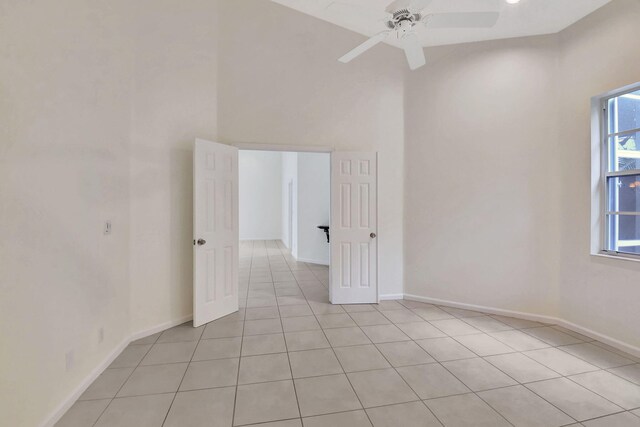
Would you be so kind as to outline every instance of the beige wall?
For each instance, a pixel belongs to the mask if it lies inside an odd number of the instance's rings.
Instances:
[[[381,295],[402,293],[403,173],[403,83],[404,57],[401,51],[382,45],[348,65],[338,63],[336,59],[362,41],[363,37],[333,25],[264,0],[245,0],[221,3],[218,118],[220,139],[224,142],[254,142],[275,144],[328,146],[343,150],[379,151],[379,282]]]
[[[432,59],[426,68],[408,76],[406,87],[406,182],[405,267],[406,293],[458,302],[557,317],[630,344],[640,347],[640,326],[638,263],[590,256],[590,97],[640,80],[640,40],[637,36],[640,1],[617,0],[559,35],[485,43],[429,50]]]
[[[135,37],[133,41],[135,56],[133,83],[134,87],[131,95],[132,117],[130,177],[131,181],[131,286],[132,332],[143,331],[167,322],[185,318],[192,314],[192,148],[195,138],[217,139],[217,1],[205,0],[174,1],[170,0],[142,0],[135,2]]]
[[[67,0],[63,2],[29,1],[0,1],[0,426],[30,426],[39,425],[129,335],[129,148],[131,71],[132,57],[129,43],[128,2],[119,0],[99,1]],[[102,235],[102,225],[107,218],[114,224],[111,236]],[[75,362],[68,372],[65,367],[65,354],[73,350]],[[99,328],[104,328],[104,342],[99,342]]]
[[[562,190],[560,223],[561,235],[560,260],[561,270],[558,305],[560,317],[580,325],[640,347],[640,263],[627,261],[606,259],[590,256],[588,251],[591,226],[589,207],[590,203],[590,97],[640,81],[640,39],[637,26],[640,21],[640,0],[614,0],[610,5],[564,32],[560,36],[560,65],[561,81],[559,105],[562,112],[557,154],[562,165],[559,181]]]

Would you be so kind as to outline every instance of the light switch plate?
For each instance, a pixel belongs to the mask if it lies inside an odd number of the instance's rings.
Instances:
[[[107,220],[104,225],[104,234],[107,235],[111,234],[112,230],[112,225],[111,221]]]

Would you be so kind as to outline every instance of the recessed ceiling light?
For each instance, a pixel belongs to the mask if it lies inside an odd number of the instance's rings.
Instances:
[[[507,3],[512,4],[516,4],[520,2],[520,0],[506,0]]]

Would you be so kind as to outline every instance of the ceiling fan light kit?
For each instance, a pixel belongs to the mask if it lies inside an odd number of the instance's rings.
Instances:
[[[415,70],[426,64],[424,52],[417,33],[422,30],[427,29],[483,28],[490,28],[496,25],[499,16],[499,12],[464,12],[429,14],[425,12],[432,0],[396,0],[386,7],[387,14],[384,23],[387,29],[378,33],[346,54],[339,58],[340,62],[347,63],[364,53],[386,39],[393,34],[401,43],[410,69]]]

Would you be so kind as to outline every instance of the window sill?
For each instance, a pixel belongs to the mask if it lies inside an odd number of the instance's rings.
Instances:
[[[639,257],[632,255],[623,255],[625,254],[617,255],[612,255],[608,253],[604,252],[599,252],[597,253],[593,253],[590,255],[594,256],[611,259],[626,261],[636,262],[640,262],[640,257]]]

